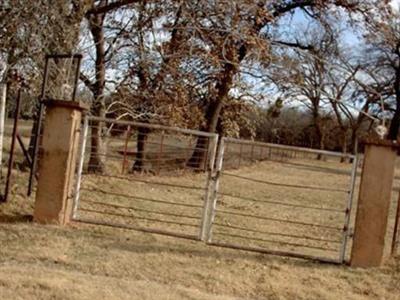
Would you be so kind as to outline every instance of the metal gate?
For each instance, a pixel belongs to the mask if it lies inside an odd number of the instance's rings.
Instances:
[[[204,236],[204,224],[209,186],[216,153],[217,135],[196,131],[164,126],[92,117],[86,117],[83,125],[75,188],[73,216],[73,220],[82,222],[130,229],[198,240]],[[103,142],[99,144],[99,136]]]
[[[352,205],[357,175],[358,157],[339,153],[226,138],[220,138],[217,154],[217,135],[202,132],[162,126],[93,117],[86,117],[84,122],[74,197],[73,221],[132,229],[184,238],[204,241],[209,245],[337,263],[345,263],[351,235],[350,225],[352,214]],[[105,145],[97,143],[100,135]]]
[[[215,176],[209,222],[207,226],[207,240],[209,244],[237,249],[311,259],[336,263],[344,263],[346,259],[346,252],[351,231],[349,227],[357,172],[358,158],[353,156],[339,153],[233,139],[223,138],[220,143]],[[352,160],[351,164],[343,161]]]

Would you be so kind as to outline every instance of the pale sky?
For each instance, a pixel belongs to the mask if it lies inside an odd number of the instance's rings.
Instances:
[[[392,0],[391,3],[392,7],[397,10],[399,10],[400,6],[400,0]]]

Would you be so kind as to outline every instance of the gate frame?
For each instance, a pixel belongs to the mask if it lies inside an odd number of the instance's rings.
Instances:
[[[76,173],[76,179],[73,194],[73,207],[71,215],[71,221],[80,222],[119,228],[125,228],[143,232],[147,232],[157,234],[193,240],[202,240],[205,234],[209,211],[209,193],[212,182],[213,173],[217,148],[218,134],[194,130],[166,126],[162,125],[120,120],[90,116],[87,114],[84,118],[79,152],[78,157],[78,167]],[[204,191],[203,208],[201,216],[201,221],[198,234],[194,235],[190,234],[182,234],[160,229],[154,229],[130,225],[116,224],[111,222],[99,221],[94,221],[79,217],[79,211],[80,191],[86,148],[89,126],[89,121],[98,121],[108,123],[116,123],[121,125],[125,125],[133,127],[145,127],[158,130],[167,131],[173,131],[177,133],[182,133],[199,137],[205,137],[209,139],[208,147],[206,150],[208,164],[206,164],[208,174]]]
[[[214,182],[210,186],[210,190],[209,194],[211,195],[210,204],[211,211],[208,215],[206,229],[205,242],[210,245],[221,247],[260,253],[306,259],[336,264],[342,264],[346,263],[346,251],[351,233],[350,225],[352,208],[353,208],[354,193],[357,176],[357,170],[359,158],[358,153],[357,155],[345,154],[335,152],[298,147],[267,143],[258,142],[225,137],[220,137],[219,146],[216,162],[216,166],[214,176],[210,179]],[[212,242],[212,235],[213,225],[215,218],[218,199],[218,192],[224,164],[223,165],[226,144],[230,142],[233,143],[239,143],[240,145],[247,144],[255,146],[265,146],[265,147],[306,153],[319,154],[334,157],[341,157],[353,159],[350,182],[350,187],[348,191],[347,205],[345,213],[345,218],[343,227],[342,244],[338,254],[338,259],[332,259],[297,253],[284,251],[264,249],[260,247],[243,246],[231,243]]]

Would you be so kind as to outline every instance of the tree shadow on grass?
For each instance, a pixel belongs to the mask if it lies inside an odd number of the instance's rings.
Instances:
[[[3,223],[9,223],[7,224],[14,223],[28,223],[33,221],[33,217],[32,215],[24,214],[18,214],[14,215],[0,215],[0,224]]]
[[[174,242],[170,236],[171,241],[165,240],[154,240],[147,243],[137,243],[134,238],[130,239],[126,242],[122,241],[117,242],[113,241],[108,244],[108,248],[114,249],[120,251],[124,251],[142,254],[156,254],[167,253],[192,257],[205,258],[226,259],[234,261],[238,260],[246,260],[253,261],[264,264],[273,263],[282,263],[284,264],[307,268],[323,267],[325,268],[340,267],[340,265],[322,261],[289,257],[273,254],[259,253],[242,250],[238,250],[212,245],[206,245],[198,241],[191,241],[179,239]]]

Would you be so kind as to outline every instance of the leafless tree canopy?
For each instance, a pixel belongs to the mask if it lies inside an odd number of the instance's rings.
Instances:
[[[0,76],[11,83],[28,85],[30,93],[37,96],[42,74],[45,53],[83,53],[84,59],[80,76],[79,97],[91,103],[91,114],[192,128],[233,136],[244,135],[253,138],[273,139],[281,143],[301,143],[320,148],[339,148],[343,151],[349,151],[357,136],[365,134],[378,123],[390,127],[388,138],[396,140],[400,123],[400,46],[399,15],[389,1],[362,1],[350,0],[214,1],[88,0],[40,1],[4,0],[0,5]],[[106,131],[100,122],[93,127],[91,162],[94,171],[102,171],[101,152]],[[290,118],[303,118],[301,133],[296,127]],[[350,35],[359,49],[352,49],[351,42],[344,45],[343,40]],[[147,132],[142,132],[138,145],[145,145]],[[199,139],[196,147],[201,149],[206,145]],[[200,164],[199,159],[192,159],[191,164]],[[31,110],[33,114],[36,101],[32,101]]]

